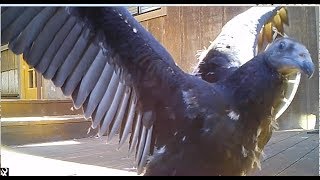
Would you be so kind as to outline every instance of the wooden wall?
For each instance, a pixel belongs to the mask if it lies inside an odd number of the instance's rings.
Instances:
[[[42,99],[59,99],[63,100],[70,99],[72,98],[63,95],[61,88],[55,87],[51,80],[49,80],[42,78]]]
[[[9,50],[4,50],[2,51],[1,52],[1,97],[12,98],[18,98],[20,94],[19,79],[19,72],[18,68],[20,59],[19,56],[15,55]]]
[[[167,7],[167,15],[141,22],[142,25],[154,35],[156,39],[160,41],[167,49],[173,57],[176,63],[184,70],[188,72],[192,71],[197,62],[196,55],[197,51],[209,46],[211,41],[213,41],[220,32],[224,24],[236,15],[248,9],[249,8],[244,6],[234,7],[221,7],[217,6],[205,7],[173,7]]]
[[[317,11],[319,11],[319,7],[288,7],[289,17],[289,27],[285,27],[285,30],[289,36],[293,37],[304,44],[306,46],[310,53],[314,62],[316,71],[311,79],[309,79],[304,75],[302,75],[299,87],[295,97],[293,101],[289,107],[279,120],[280,126],[286,129],[299,128],[303,123],[307,123],[311,124],[315,114],[317,120],[316,127],[319,128],[319,41],[317,33],[319,29],[319,23],[316,17]]]

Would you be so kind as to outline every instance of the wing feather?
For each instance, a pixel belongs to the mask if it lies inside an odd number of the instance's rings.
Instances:
[[[139,174],[143,172],[143,168],[144,168],[147,162],[148,157],[150,153],[150,149],[152,137],[153,126],[150,126],[152,127],[148,129],[147,132],[145,143],[145,146],[144,144],[142,155],[137,166],[138,166],[138,172]]]
[[[105,116],[103,120],[100,124],[101,124],[98,134],[98,136],[103,136],[108,129],[110,128],[109,126],[115,115],[121,100],[121,99],[124,94],[125,86],[126,85],[120,82],[117,89],[111,104],[107,111],[106,112]]]
[[[241,66],[249,60],[253,58],[256,53],[256,48],[258,39],[258,35],[263,26],[272,16],[276,14],[280,7],[273,6],[275,7],[253,7],[246,11],[236,16],[226,23],[223,27],[220,34],[216,38],[210,45],[210,46],[199,55],[199,59],[198,64],[195,69],[193,73],[201,76],[201,78],[209,82],[215,82],[224,79]]]
[[[84,102],[86,100],[97,84],[99,80],[100,75],[102,76],[104,68],[104,67],[108,70],[107,77],[111,78],[112,74],[112,69],[109,64],[106,63],[106,57],[105,59],[102,53],[102,50],[100,50],[88,70],[81,81],[78,93],[75,97],[74,100],[74,104],[76,108],[80,108]],[[108,84],[106,83],[110,80],[106,80],[105,84]],[[90,116],[86,115],[86,117],[91,117],[91,113]]]
[[[114,94],[119,82],[119,78],[117,74],[115,73],[113,68],[107,63],[106,63],[103,71],[99,78],[99,79],[93,90],[88,98],[87,108],[84,110],[84,114],[86,118],[87,118],[91,117],[94,112],[97,113],[97,109],[96,108],[100,106],[104,106],[107,110],[109,106],[106,105],[106,101],[108,97],[113,97],[110,95],[114,95]],[[92,127],[96,127],[98,124],[93,125],[97,120],[95,116]],[[102,118],[101,116],[100,119]]]
[[[126,86],[125,92],[120,105],[117,112],[114,122],[114,125],[113,123],[112,128],[109,135],[108,134],[108,139],[109,141],[113,138],[116,133],[118,133],[120,127],[123,120],[124,120],[124,116],[126,112],[127,108],[127,106],[129,99],[131,91],[131,88],[127,87]]]
[[[134,93],[134,91],[132,91],[131,99],[130,101],[129,110],[125,125],[124,129],[120,138],[119,147],[117,148],[120,148],[125,142],[128,137],[130,132],[131,132],[132,127],[135,115],[136,104],[137,102],[136,97]]]
[[[60,87],[64,84],[69,75],[73,72],[73,70],[77,64],[81,59],[83,53],[87,50],[88,46],[89,43],[91,39],[89,35],[88,37],[89,31],[88,29],[85,29],[80,36],[73,48],[70,52],[65,60],[62,64],[57,70],[54,77],[53,76],[52,80],[55,86]]]
[[[136,122],[135,124],[133,133],[129,149],[129,155],[135,151],[133,150],[136,150],[138,143],[138,139],[140,135],[140,131],[142,123],[141,124],[142,114],[140,111],[136,117]]]
[[[59,49],[55,54],[55,55],[46,71],[42,74],[46,79],[52,79],[55,74],[57,70],[61,65],[68,55],[74,46],[78,39],[82,31],[83,27],[83,26],[79,24],[75,24],[75,25],[70,32],[66,38],[63,42]]]
[[[42,74],[49,68],[50,62],[52,62],[55,56],[58,52],[60,53],[59,49],[60,47],[64,47],[63,44],[65,40],[67,41],[70,39],[66,39],[68,35],[72,30],[74,27],[76,23],[76,19],[74,17],[70,17],[67,21],[55,36],[53,40],[48,48],[44,54],[41,60],[35,67],[36,70]]]
[[[66,21],[68,16],[64,13],[61,12],[65,9],[61,8],[55,13],[55,14],[46,24],[32,45],[29,51],[25,51],[23,54],[24,59],[26,60],[28,64],[34,67],[36,66],[42,57],[42,56],[51,43],[54,38],[54,37],[59,30]],[[37,24],[37,29],[41,29],[41,25]]]
[[[125,8],[121,7],[93,8],[37,7],[17,8],[12,6],[2,10],[1,19],[3,24],[1,32],[3,38],[1,43],[9,43],[9,48],[16,53],[21,53],[28,64],[33,67],[47,79],[51,79],[55,86],[60,87],[64,95],[71,96],[76,108],[83,107],[85,119],[92,118],[92,128],[99,127],[98,136],[109,135],[108,140],[114,137],[116,133],[120,133],[119,147],[130,137],[128,153],[136,152],[137,166],[141,169],[145,166],[151,147],[155,145],[152,140],[153,130],[154,115],[156,111],[155,103],[168,100],[163,98],[150,95],[144,92],[155,90],[156,94],[171,93],[168,87],[173,87],[184,72],[175,65],[171,56],[159,42],[135,20]]]
[[[101,99],[99,104],[97,108],[95,114],[94,112],[92,127],[95,128],[96,128],[105,115],[106,112],[109,111],[117,92],[118,92],[119,97],[122,94],[120,90],[123,89],[124,84],[119,83],[119,77],[114,71],[114,73],[111,80],[107,90],[105,92],[102,99]]]
[[[70,76],[69,76],[64,84],[61,89],[63,90],[66,96],[70,96],[73,91],[74,91],[76,87],[82,79],[83,77],[86,73],[90,66],[97,56],[100,49],[99,47],[91,43],[83,55],[81,59],[78,63]]]
[[[25,9],[25,7],[8,8],[4,9],[1,6],[1,33],[5,29],[16,19],[20,16],[21,16],[23,12]],[[4,41],[3,39],[2,42]],[[3,42],[6,43],[8,42]],[[3,18],[4,17],[6,18]]]
[[[9,47],[15,54],[19,54],[23,53],[26,48],[30,46],[32,42],[36,39],[40,32],[43,28],[48,20],[53,16],[56,11],[56,8],[45,8],[34,18],[32,20],[18,37],[11,42]],[[35,28],[33,27],[37,25],[40,28]]]
[[[1,19],[8,19],[5,17],[9,16],[9,18],[11,18],[11,14],[17,13],[20,15],[16,16],[13,15],[15,18],[11,21],[8,22],[8,27],[7,27],[2,30],[1,31],[1,44],[6,44],[10,41],[14,40],[24,29],[36,15],[40,12],[41,8],[37,7],[33,8],[34,7],[28,7],[20,13],[15,11],[11,12],[5,16],[5,14],[1,16],[4,17]],[[5,20],[3,21],[6,23],[7,23]]]

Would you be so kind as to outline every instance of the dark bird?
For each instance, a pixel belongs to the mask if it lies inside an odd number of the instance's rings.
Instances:
[[[279,11],[280,7],[254,7],[227,23],[221,33],[205,53],[195,74],[189,74],[183,71],[175,64],[173,59],[163,46],[132,17],[125,7],[6,7],[1,9],[1,44],[7,44],[14,53],[23,55],[26,62],[61,89],[65,96],[71,96],[76,108],[83,107],[85,118],[92,118],[92,128],[99,128],[98,136],[107,135],[109,140],[119,131],[120,135],[119,146],[129,137],[129,151],[135,153],[139,174],[145,170],[145,175],[243,175],[259,165],[260,154],[271,136],[275,120],[274,105],[281,97],[286,76],[294,72],[301,71],[310,77],[315,70],[309,53],[305,46],[290,38],[279,38],[257,56],[255,52],[258,41],[258,35],[264,24]]]

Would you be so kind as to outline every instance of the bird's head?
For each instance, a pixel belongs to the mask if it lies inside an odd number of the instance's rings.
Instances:
[[[279,72],[284,75],[288,75],[295,72],[299,71],[304,73],[310,78],[311,78],[315,69],[315,67],[313,63],[309,52],[305,46],[293,39],[284,37],[285,38],[280,38],[275,41],[269,46],[265,52],[267,56],[267,62],[274,68]]]

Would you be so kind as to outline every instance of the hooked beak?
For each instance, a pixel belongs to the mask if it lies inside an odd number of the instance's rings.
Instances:
[[[308,60],[303,61],[303,62],[300,68],[301,68],[301,70],[309,77],[307,78],[311,78],[315,70],[315,68],[314,64],[311,59],[311,58],[306,59]]]

